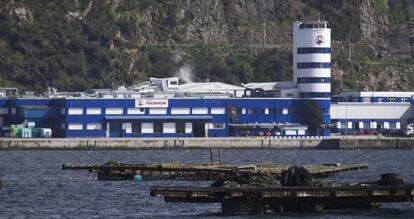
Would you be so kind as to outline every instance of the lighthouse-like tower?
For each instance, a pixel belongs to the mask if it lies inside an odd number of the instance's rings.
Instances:
[[[297,87],[302,98],[309,98],[330,97],[331,87],[331,29],[327,27],[327,21],[315,21],[313,22],[294,22],[293,27],[293,84]]]

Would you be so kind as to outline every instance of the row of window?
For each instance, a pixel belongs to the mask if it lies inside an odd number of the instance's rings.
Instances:
[[[192,133],[192,123],[181,121],[169,123],[165,122],[160,122],[144,123],[140,122],[124,123],[122,124],[122,128],[126,133],[131,134],[154,133]],[[68,130],[103,130],[101,123],[89,123],[85,124],[81,123],[68,123]],[[225,129],[225,124],[223,123],[207,123],[207,129]],[[61,129],[65,129],[65,123],[62,123]]]
[[[326,23],[303,23],[299,24],[299,29],[315,29],[320,28],[322,29],[327,27]]]
[[[331,48],[324,48],[308,47],[301,47],[303,48],[298,48],[297,51],[298,54],[308,54],[321,53],[325,53],[330,54],[331,52]]]
[[[301,63],[297,63],[297,68],[300,69],[318,68],[331,68],[331,63],[327,62],[299,62]]]
[[[389,129],[393,130],[402,128],[400,122],[338,122],[336,125],[337,128],[344,129]]]
[[[275,108],[277,109],[271,108],[242,108],[238,110],[240,115],[241,114],[266,114],[264,115],[272,114],[280,114],[284,115],[293,114],[299,114],[299,110],[294,108]],[[322,112],[324,113],[328,113],[328,109],[324,108],[322,108]]]
[[[330,83],[331,81],[332,80],[328,77],[301,77],[297,78],[297,83],[326,83]]]
[[[167,108],[127,108],[126,113],[130,115],[140,115],[145,114],[147,110],[149,114],[160,115],[167,114]],[[208,114],[209,108],[171,108],[170,113],[174,115],[184,115],[193,114],[197,115]],[[105,108],[105,115],[124,115],[124,109],[122,108]],[[68,115],[84,115],[84,109],[82,108],[68,108]],[[102,115],[102,109],[100,108],[86,108],[86,115]],[[210,114],[225,114],[225,107],[211,107],[210,110]],[[62,114],[64,114],[64,109],[62,109]]]

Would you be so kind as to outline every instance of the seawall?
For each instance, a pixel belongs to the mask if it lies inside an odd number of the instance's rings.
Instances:
[[[110,138],[73,138],[39,139],[20,139],[0,138],[0,150],[21,149],[65,149],[88,150],[111,149],[196,149],[205,148],[248,149],[414,149],[414,138],[363,138],[353,137],[351,138],[337,137],[326,139],[276,139],[254,138]]]

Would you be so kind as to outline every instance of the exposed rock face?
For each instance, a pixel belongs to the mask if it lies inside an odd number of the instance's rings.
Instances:
[[[389,41],[391,48],[390,52],[391,52],[393,58],[398,59],[404,59],[411,58],[411,49],[409,40],[408,35],[408,31],[407,24],[403,24],[398,26],[391,30],[390,34]]]
[[[85,85],[96,82],[97,86],[106,86],[113,81],[133,80],[138,81],[146,78],[151,70],[148,66],[149,61],[140,59],[148,46],[180,45],[170,50],[178,50],[202,44],[225,45],[227,52],[242,44],[259,45],[263,44],[278,45],[277,50],[288,53],[292,42],[292,22],[299,20],[327,19],[332,28],[334,45],[345,45],[334,51],[332,74],[336,84],[340,78],[348,81],[348,88],[357,89],[366,85],[371,89],[397,89],[410,90],[414,89],[413,63],[407,60],[414,58],[414,18],[413,0],[360,0],[356,1],[340,0],[331,1],[313,0],[142,0],[70,0],[58,2],[44,0],[30,1],[17,1],[9,0],[0,6],[0,22],[4,21],[0,38],[0,68],[8,77],[0,75],[0,81],[8,79],[13,83],[23,81],[29,85],[37,82],[39,89],[44,81],[64,78],[63,85],[70,84],[75,75],[91,79]],[[353,53],[358,58],[353,58],[352,63],[348,62],[348,41],[352,41]],[[250,49],[245,55],[252,59],[259,53]],[[270,47],[254,47],[254,50],[266,50]],[[13,34],[19,35],[21,39],[16,41]],[[195,80],[209,78],[196,76]],[[220,70],[226,70],[228,66],[221,66]],[[32,78],[27,77],[27,72],[32,73]],[[182,60],[195,68],[188,60]],[[283,59],[292,59],[287,54]],[[198,71],[201,75],[205,68]],[[353,83],[359,85],[352,88]],[[27,31],[28,35],[20,34]],[[272,68],[270,65],[262,68]],[[220,60],[223,65],[228,64]],[[378,80],[385,81],[379,84]]]
[[[33,16],[30,10],[24,7],[20,7],[12,10],[12,14],[16,17],[18,23],[27,24],[32,24],[33,22]]]
[[[381,36],[388,31],[389,24],[388,17],[384,14],[377,14],[374,10],[371,5],[370,0],[363,0],[361,5],[360,8],[360,26],[362,34],[361,33],[361,38],[364,39],[368,39],[375,38],[379,36]],[[384,12],[388,10],[388,8],[384,8]]]
[[[174,0],[172,5],[174,13],[169,15],[171,20],[166,25],[169,31],[164,33],[160,32],[160,26],[165,25],[165,21],[158,19],[164,13],[162,8],[154,8],[150,7],[144,14],[141,29],[143,33],[152,33],[152,42],[158,41],[179,42],[218,43],[256,43],[280,43],[284,39],[290,39],[291,28],[281,30],[282,28],[276,19],[276,14],[280,13],[277,1],[271,0],[252,1],[238,0],[214,0],[190,1]],[[155,35],[162,36],[157,38]]]

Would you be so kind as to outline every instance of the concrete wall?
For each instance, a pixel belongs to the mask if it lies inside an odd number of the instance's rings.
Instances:
[[[0,150],[15,149],[84,149],[88,150],[101,149],[166,149],[185,148],[189,149],[206,148],[248,149],[414,149],[414,139],[405,138],[367,139],[359,139],[355,138],[351,139],[266,139],[244,138],[193,138],[179,139],[175,138],[161,139],[153,139],[149,138],[145,139],[129,138],[130,139],[122,138],[112,139],[96,138],[84,139],[86,138],[72,139],[8,139],[4,138],[0,140]]]

